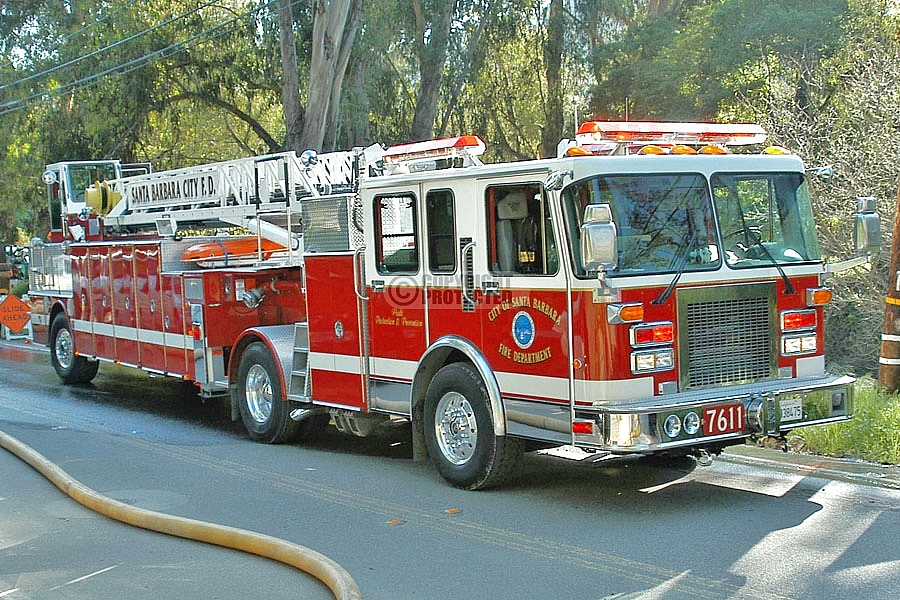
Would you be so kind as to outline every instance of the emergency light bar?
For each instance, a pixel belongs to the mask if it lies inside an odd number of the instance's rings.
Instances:
[[[394,163],[446,157],[458,154],[465,154],[471,157],[480,156],[486,149],[485,143],[477,136],[473,135],[462,136],[396,145],[388,148],[383,155],[383,160]]]
[[[623,122],[587,121],[580,126],[576,135],[576,140],[579,146],[607,145],[611,142],[639,145],[643,144],[688,145],[714,144],[723,146],[761,144],[765,142],[768,133],[760,126],[755,124],[682,123],[666,122]]]

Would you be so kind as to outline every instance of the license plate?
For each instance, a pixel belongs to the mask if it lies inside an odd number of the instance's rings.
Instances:
[[[704,435],[715,435],[738,432],[742,431],[745,426],[745,409],[742,403],[723,405],[706,408],[703,412],[703,429]]]
[[[802,419],[803,413],[802,398],[780,398],[781,418],[782,422]]]

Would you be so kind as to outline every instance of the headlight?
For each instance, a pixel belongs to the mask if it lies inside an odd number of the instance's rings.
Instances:
[[[670,438],[674,438],[678,436],[681,431],[681,419],[676,415],[669,415],[665,420],[663,428],[665,434]]]
[[[646,372],[670,370],[674,367],[674,351],[670,348],[665,349],[651,350],[631,353],[631,364],[632,372],[636,374]]]
[[[685,433],[689,435],[695,435],[699,431],[701,424],[700,417],[694,412],[689,412],[684,416],[683,425]]]
[[[781,347],[782,355],[786,355],[808,354],[815,353],[817,349],[817,338],[815,334],[807,334],[805,335],[783,336],[781,342]]]

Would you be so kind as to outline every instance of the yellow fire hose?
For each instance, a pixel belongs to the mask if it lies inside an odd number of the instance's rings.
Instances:
[[[317,578],[330,588],[337,600],[357,600],[362,598],[357,584],[346,570],[328,557],[305,547],[274,537],[241,529],[174,516],[132,506],[107,497],[85,486],[40,454],[14,437],[0,430],[0,446],[17,456],[44,476],[75,501],[96,512],[121,522],[148,530],[237,550],[271,559],[299,569]]]

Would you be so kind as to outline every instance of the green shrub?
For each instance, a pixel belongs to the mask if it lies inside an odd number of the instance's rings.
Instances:
[[[838,457],[851,457],[879,463],[900,464],[900,393],[886,393],[874,379],[867,378],[858,380],[855,386],[854,418],[848,422],[804,428],[791,433],[791,446],[807,452]]]
[[[10,290],[10,294],[14,295],[20,298],[28,292],[29,286],[28,281],[20,281],[11,286]]]

